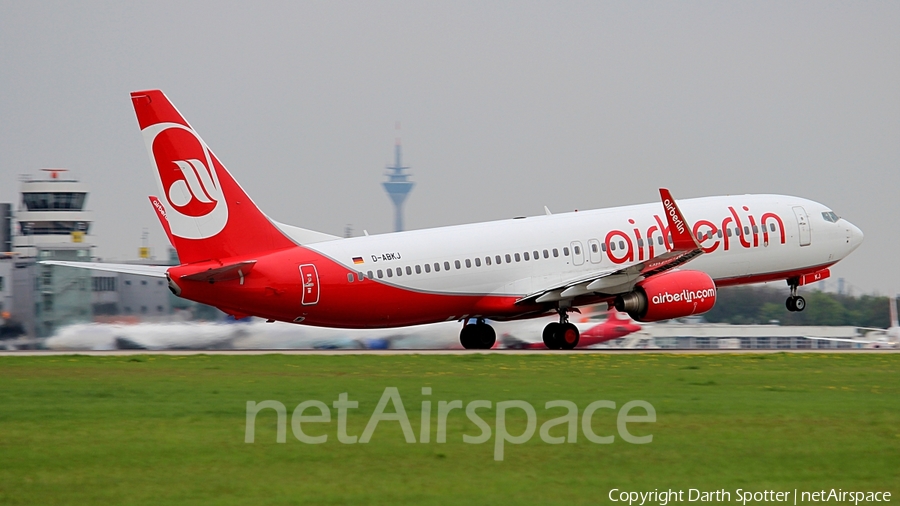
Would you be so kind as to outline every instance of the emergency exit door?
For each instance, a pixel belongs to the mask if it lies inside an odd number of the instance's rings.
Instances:
[[[302,286],[302,305],[314,305],[318,303],[320,292],[318,275],[315,265],[311,264],[304,264],[299,266]]]

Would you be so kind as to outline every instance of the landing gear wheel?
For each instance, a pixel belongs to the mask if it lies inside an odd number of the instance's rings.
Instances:
[[[801,296],[790,296],[786,301],[786,307],[789,311],[794,312],[798,312],[804,310],[806,306],[806,300]]]
[[[787,280],[787,282],[790,289],[790,295],[786,301],[786,307],[789,311],[794,312],[803,311],[806,306],[806,302],[804,298],[797,295],[799,284],[799,278],[791,278]]]
[[[571,323],[566,323],[559,326],[557,333],[557,341],[562,349],[567,350],[574,349],[578,344],[580,337],[579,331],[575,325]]]
[[[558,330],[561,326],[561,324],[556,322],[552,322],[547,325],[544,329],[542,335],[544,344],[551,350],[560,349],[561,347],[557,338]]]
[[[478,344],[477,339],[477,330],[474,325],[466,325],[461,329],[459,338],[462,346],[466,349],[477,349]]]
[[[492,327],[482,322],[477,323],[464,326],[460,332],[460,343],[466,349],[491,349],[496,341],[496,333]]]
[[[482,323],[480,323],[475,326],[479,328],[478,341],[479,349],[491,349],[494,345],[496,341],[496,334],[493,328],[489,325]]]

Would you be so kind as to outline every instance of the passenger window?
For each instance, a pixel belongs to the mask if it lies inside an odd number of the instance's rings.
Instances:
[[[553,248],[552,251],[553,257],[556,258],[560,255],[558,255],[558,250],[557,248]]]
[[[358,272],[357,275],[359,281],[363,281],[364,277],[364,274],[362,272]]]
[[[758,228],[755,224],[753,227],[753,232],[754,234],[758,234],[759,232]]]
[[[440,263],[436,262],[434,264],[434,271],[436,272],[440,272]]]
[[[718,230],[716,235],[717,235],[718,238],[722,238],[723,235],[721,230]]]
[[[616,243],[614,242],[610,242],[610,246],[609,247],[610,251],[616,251]]]
[[[521,260],[520,254],[519,253],[515,253],[514,255],[515,259],[516,262],[520,262]]]
[[[383,278],[383,272],[380,268],[378,271],[377,269],[377,276],[379,279]]]
[[[480,267],[481,265],[481,259],[478,257],[476,257],[474,261],[476,267]]]
[[[774,223],[770,223],[770,230],[771,232],[775,232],[775,227]]]
[[[430,273],[431,272],[431,268],[430,264],[424,264],[424,269],[426,273]]]
[[[373,273],[372,271],[368,271],[367,274],[367,276],[369,279],[373,279]]]
[[[465,262],[467,268],[471,268],[472,267],[472,263],[470,259],[466,259]]]
[[[726,229],[726,236],[728,237],[732,237],[732,232],[731,228],[727,228],[729,229]]]
[[[625,245],[624,241],[619,241],[619,245],[620,249],[625,250]]]
[[[563,252],[564,256],[568,257],[569,255],[569,251],[568,247],[564,247],[563,250]]]
[[[508,254],[506,254],[505,257],[507,263],[511,263],[511,256]]]
[[[533,253],[533,257],[536,261],[537,260],[540,258],[539,253],[538,251],[534,251]]]
[[[644,242],[643,238],[638,238],[637,243],[639,248],[643,248],[644,246]]]
[[[657,242],[659,246],[663,245],[663,238],[662,236],[658,236],[657,238]]]
[[[744,231],[745,235],[750,235],[750,231],[748,226],[744,226]]]
[[[385,270],[388,278],[394,277],[393,276],[393,270],[389,268]]]
[[[444,264],[444,269],[448,271],[450,270],[450,265],[449,261],[445,261]]]
[[[348,273],[347,278],[348,276],[348,282],[350,282],[350,283],[354,282],[354,275],[352,273]]]
[[[491,264],[491,258],[490,256],[486,256],[485,259],[485,264],[488,266],[492,265]]]
[[[580,255],[581,254],[581,250],[580,246],[574,246],[574,252],[576,255]]]
[[[600,246],[602,251],[605,252],[607,251],[607,248],[606,243],[601,243],[601,245]]]
[[[530,259],[529,251],[528,253],[527,251],[523,253],[524,259],[525,261],[529,261]]]
[[[459,260],[455,260],[454,264],[456,269],[460,269],[461,268],[461,264]]]
[[[549,253],[547,249],[543,250],[543,257],[546,259],[550,258],[549,257]]]
[[[500,255],[496,255],[495,258],[496,264],[499,265],[502,263]],[[508,258],[508,255],[507,256]]]
[[[599,252],[599,249],[597,243],[591,243],[591,246],[592,252],[597,253]]]
[[[412,270],[410,266],[406,266],[406,273],[407,275],[411,275],[412,274]]]
[[[421,274],[422,272],[420,265],[416,265],[415,268],[416,275],[417,274]]]
[[[403,271],[401,267],[397,267],[396,270],[397,277],[402,276]]]

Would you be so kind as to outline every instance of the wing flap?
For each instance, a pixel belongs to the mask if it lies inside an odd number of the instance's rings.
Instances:
[[[240,279],[243,285],[243,278],[249,274],[257,260],[250,260],[227,265],[221,267],[208,269],[197,273],[183,275],[178,279],[190,281],[198,281],[212,283],[226,281],[236,279]]]

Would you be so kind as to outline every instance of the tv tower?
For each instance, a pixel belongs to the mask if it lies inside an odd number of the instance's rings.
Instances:
[[[409,180],[410,174],[404,173],[409,167],[402,166],[401,159],[401,143],[398,136],[395,146],[395,165],[386,167],[388,180],[382,184],[394,204],[395,210],[395,232],[404,231],[403,220],[402,206],[415,183]],[[399,130],[399,122],[397,127]]]

